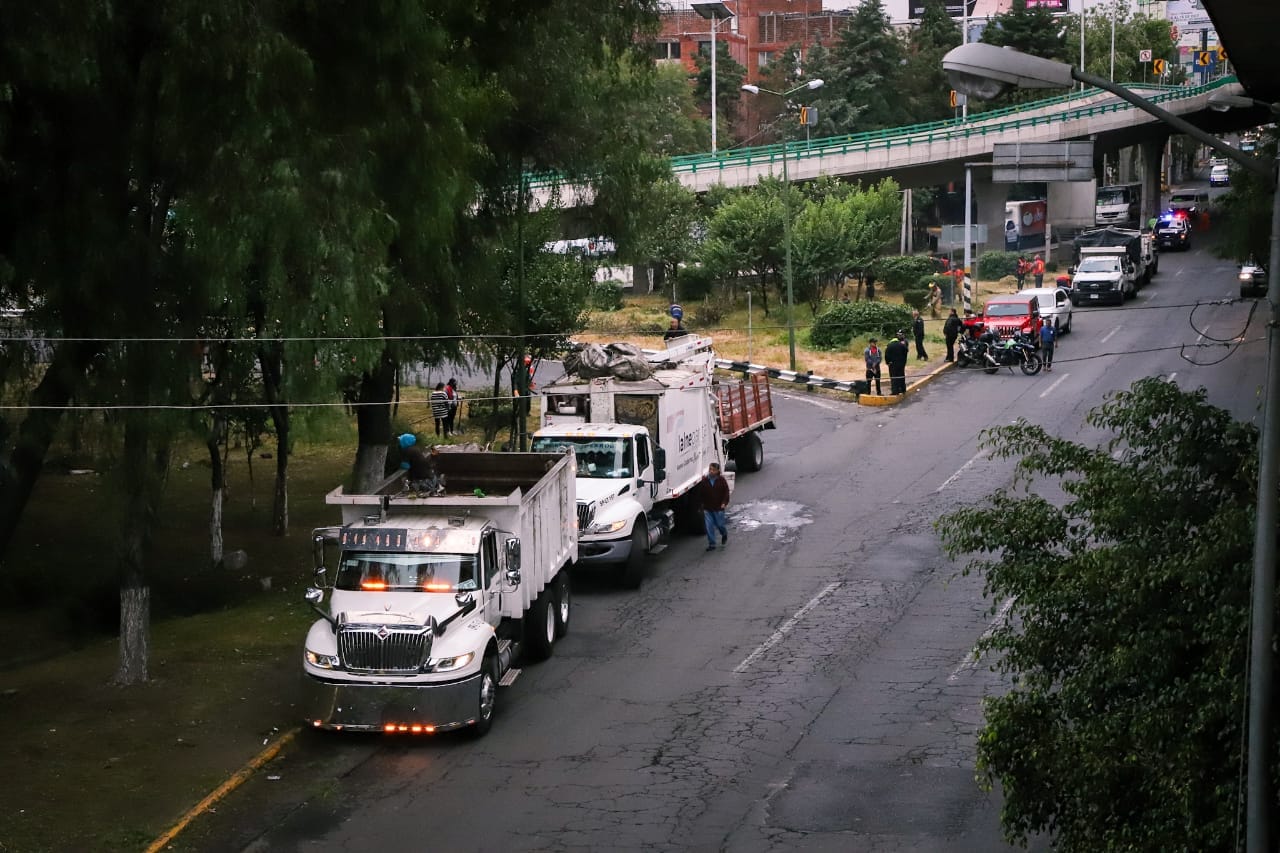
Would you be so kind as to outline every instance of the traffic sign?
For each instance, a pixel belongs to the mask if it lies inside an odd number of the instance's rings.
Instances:
[[[1212,65],[1216,58],[1212,51],[1204,50],[1202,51],[1198,51],[1196,57],[1196,65],[1200,67],[1206,67]]]
[[[1162,58],[1153,59],[1153,73],[1158,76],[1163,75],[1166,69],[1166,60]]]
[[[957,94],[956,90],[952,89],[949,96],[949,103],[950,107],[955,108],[957,105]]]
[[[800,109],[800,124],[803,126],[816,126],[818,121],[818,111],[816,107],[808,106],[802,106]]]
[[[1217,49],[1217,59],[1221,62],[1225,62],[1227,59],[1227,54],[1224,47],[1219,46]]]
[[[1152,61],[1153,54],[1153,50],[1139,50],[1139,61],[1144,63]]]

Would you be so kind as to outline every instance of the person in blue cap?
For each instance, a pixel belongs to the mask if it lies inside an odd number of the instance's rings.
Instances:
[[[401,469],[407,471],[407,484],[410,490],[432,494],[444,493],[444,478],[439,472],[436,464],[439,452],[438,446],[434,446],[429,450],[418,444],[415,434],[405,433],[398,437],[402,460],[400,464]]]

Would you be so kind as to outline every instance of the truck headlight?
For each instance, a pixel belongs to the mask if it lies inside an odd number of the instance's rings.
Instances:
[[[454,657],[429,659],[427,663],[423,668],[423,672],[449,672],[464,668],[476,657],[473,651],[468,653]]]
[[[324,669],[333,669],[340,668],[340,660],[338,656],[318,653],[308,649],[305,652],[306,660],[314,666]]]
[[[630,521],[626,519],[608,523],[601,523],[590,525],[585,532],[589,534],[605,534],[617,532],[625,527]]]

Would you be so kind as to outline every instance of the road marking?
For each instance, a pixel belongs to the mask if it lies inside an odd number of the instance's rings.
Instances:
[[[1121,327],[1118,326],[1114,328],[1102,338],[1101,337],[1100,343],[1104,344],[1113,336],[1118,332],[1119,332]]]
[[[1173,382],[1177,376],[1177,372],[1175,371],[1176,372],[1171,372],[1168,377],[1168,382]]]
[[[963,465],[941,485],[934,492],[939,493],[949,486],[977,461],[985,455],[985,451],[980,451]]]
[[[1064,381],[1071,375],[1068,373],[1064,373],[1057,379],[1046,389],[1038,396],[1042,399],[1046,397],[1051,393]]]
[[[1016,596],[1011,596],[1003,604],[984,632],[980,636],[978,641],[970,652],[966,654],[958,666],[953,670],[948,678],[949,683],[956,681],[961,674],[976,667],[978,660],[977,654],[978,646],[992,635],[1001,622],[1006,618],[1009,611],[1016,600]]]
[[[1180,268],[1175,272],[1175,276],[1181,276],[1186,268]]]
[[[790,400],[812,404],[818,407],[832,411],[845,411],[848,407],[837,403],[808,396],[804,396],[782,393],[776,391],[772,391],[772,396],[780,397]]]
[[[815,596],[782,624],[765,642],[760,645],[732,670],[736,674],[742,674],[757,658],[765,653],[784,638],[804,616],[808,612],[819,603],[822,599],[841,586],[841,582],[832,582],[825,587]]]

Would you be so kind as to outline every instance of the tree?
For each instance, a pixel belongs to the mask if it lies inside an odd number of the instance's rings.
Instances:
[[[1134,15],[1124,3],[1112,3],[1104,6],[1095,6],[1087,10],[1085,22],[1085,70],[1095,75],[1106,78],[1110,76],[1113,56],[1111,45],[1112,21],[1115,20],[1115,43],[1114,58],[1115,80],[1130,83],[1153,82],[1150,63],[1139,62],[1139,51],[1151,49],[1153,57],[1167,59],[1170,69],[1180,69],[1177,46],[1171,37],[1169,21],[1143,14]],[[1080,23],[1078,14],[1062,20],[1066,30],[1063,60],[1079,64],[1080,48]],[[1181,81],[1168,78],[1173,83]]]
[[[1248,636],[1257,431],[1207,403],[1204,389],[1185,393],[1172,383],[1152,377],[1114,394],[1086,420],[1111,437],[1095,448],[1062,439],[1025,420],[986,432],[986,444],[997,457],[1019,457],[1017,482],[1027,485],[1043,477],[1060,484],[1067,501],[1060,507],[1031,492],[999,491],[983,505],[954,511],[937,523],[944,545],[951,555],[976,555],[964,569],[984,574],[987,595],[1009,614],[979,646],[1014,683],[1008,694],[988,699],[978,746],[979,773],[1003,789],[1002,823],[1009,840],[1024,841],[1031,832],[1052,832],[1059,850],[1235,850],[1243,772],[1241,750]]]
[[[741,86],[746,78],[746,69],[730,55],[728,43],[719,38],[716,43],[716,95],[718,102],[718,133],[723,134],[730,129],[737,116],[737,108],[741,98]],[[697,70],[694,76],[694,98],[701,103],[707,103],[709,113],[711,96],[711,58],[699,52],[695,57]]]
[[[910,105],[909,115],[902,123],[918,123],[950,118],[954,110],[949,103],[950,84],[942,68],[942,57],[951,49],[961,44],[962,35],[955,21],[947,14],[943,0],[926,0],[923,13],[918,24],[911,32],[908,42],[908,51],[903,82]]]
[[[856,133],[900,125],[906,113],[899,94],[905,53],[903,43],[894,30],[880,0],[868,0],[859,6],[840,33],[830,53],[831,79],[825,78],[823,101],[827,108],[836,133]]]
[[[983,33],[982,41],[996,46],[1007,47],[1035,56],[1061,61],[1070,61],[1066,51],[1064,26],[1056,20],[1048,8],[1040,5],[1028,7],[1026,0],[1013,0],[1009,11],[992,17]]]
[[[1213,249],[1219,256],[1241,262],[1251,259],[1270,265],[1270,234],[1275,188],[1275,183],[1242,168],[1232,167],[1230,192],[1220,200],[1217,226],[1224,239]],[[1266,140],[1260,144],[1256,155],[1261,162],[1274,162],[1277,148],[1277,131],[1273,128],[1266,132]]]

